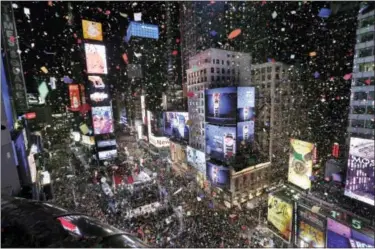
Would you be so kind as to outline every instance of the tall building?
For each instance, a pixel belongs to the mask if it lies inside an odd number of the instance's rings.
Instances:
[[[358,137],[370,139],[374,139],[375,132],[374,115],[374,105],[375,65],[375,50],[374,46],[375,38],[375,14],[374,5],[373,3],[367,7],[363,6],[363,10],[358,15],[358,24],[356,32],[357,38],[355,47],[355,51],[353,71],[350,103],[349,124],[348,131],[352,137]]]
[[[190,137],[189,142],[190,146],[199,150],[204,151],[205,145],[205,138],[204,134],[205,124],[205,113],[204,90],[212,88],[226,87],[227,86],[250,85],[250,74],[251,58],[250,54],[229,51],[211,48],[189,58],[189,67],[186,71],[187,78],[188,104],[189,119],[191,120],[190,131]]]

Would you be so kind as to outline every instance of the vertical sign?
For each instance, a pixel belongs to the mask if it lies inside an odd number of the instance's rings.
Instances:
[[[79,85],[75,84],[73,85],[69,85],[70,104],[71,110],[74,111],[78,111],[79,109],[81,104],[80,99],[80,92]]]
[[[17,33],[12,5],[11,1],[1,1],[1,7],[2,39],[3,39],[2,43],[4,48],[7,67],[9,74],[9,79],[11,83],[11,88],[12,96],[14,100],[15,108],[17,114],[22,114],[28,110],[28,106],[25,83],[23,72],[22,64],[20,54],[18,53],[19,47],[17,36]]]

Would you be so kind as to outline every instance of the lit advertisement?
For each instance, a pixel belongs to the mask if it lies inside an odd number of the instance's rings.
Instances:
[[[88,76],[88,78],[90,82],[93,89],[103,89],[105,88],[105,84],[101,76]]]
[[[213,124],[236,124],[236,115],[237,93],[237,87],[226,87],[222,88],[210,89],[205,91],[205,104],[206,122]]]
[[[291,148],[289,162],[288,181],[301,188],[305,190],[310,188],[311,186],[312,164],[313,164],[312,160],[313,158],[314,144],[295,139],[291,139]]]
[[[189,138],[189,128],[186,123],[188,120],[188,113],[186,112],[165,112],[164,115],[164,134],[167,136],[188,140]]]
[[[132,36],[137,37],[155,39],[159,39],[159,29],[157,25],[148,24],[137,22],[132,21],[129,25],[127,30],[127,34],[125,38],[124,38],[126,42],[129,42]]]
[[[115,139],[111,139],[113,140],[106,140],[98,141],[97,143],[97,147],[100,148],[114,146],[118,145],[117,144]]]
[[[237,123],[237,141],[238,145],[242,142],[244,141],[246,143],[250,143],[254,141],[254,121],[247,121],[245,122],[241,122]]]
[[[374,238],[359,232],[356,230],[340,223],[332,219],[328,218],[327,221],[327,248],[374,248]]]
[[[103,40],[102,28],[102,24],[97,22],[94,22],[86,20],[82,20],[83,35],[84,39],[88,39],[92,40],[101,41]]]
[[[86,59],[87,73],[90,74],[107,74],[108,72],[107,68],[106,55],[106,49],[104,45],[92,44],[85,43],[85,48]]]
[[[293,204],[286,202],[279,198],[273,195],[269,195],[268,200],[268,213],[267,217],[268,223],[268,227],[271,231],[284,240],[289,243],[290,243],[292,231],[293,215]]]
[[[253,87],[238,87],[237,90],[237,121],[240,122],[254,120],[255,112],[255,88]]]
[[[225,127],[206,124],[206,153],[209,157],[217,159],[223,161],[228,159],[232,157],[236,154],[236,127]]]
[[[112,107],[110,106],[104,106],[102,107],[92,107],[92,116],[93,120],[94,134],[96,135],[112,133],[114,131],[113,126]]]
[[[200,172],[204,174],[206,174],[206,160],[205,153],[193,148],[189,146],[187,146],[187,162],[192,166],[198,170]]]
[[[206,166],[206,172],[207,180],[210,181],[212,185],[217,187],[224,188],[228,187],[229,189],[230,183],[230,169],[227,167],[221,166],[207,161]]]
[[[158,123],[159,123],[157,118],[154,118],[154,116],[151,111],[147,111],[147,126],[148,136],[149,142],[153,145],[157,147],[169,147],[170,145],[170,143],[169,138],[161,136],[156,137],[154,133],[159,134]]]
[[[147,116],[149,131],[153,136],[163,136],[164,134],[163,113],[155,114],[149,111],[147,111]]]
[[[96,92],[92,94],[90,94],[90,100],[94,102],[101,102],[106,99],[108,98],[108,94],[101,92]]]
[[[112,149],[114,150],[100,151],[98,152],[99,160],[104,160],[111,159],[117,157],[117,151],[116,149]]]
[[[350,140],[350,146],[348,164],[346,180],[345,191],[345,195],[358,200],[374,206],[374,163],[374,140],[365,139],[352,137]]]
[[[186,161],[186,152],[185,147],[184,147],[177,143],[170,142],[170,146],[171,160],[172,162],[185,163]]]
[[[296,245],[301,248],[324,248],[326,239],[325,237],[326,223],[326,218],[310,211],[310,210],[302,206],[298,206],[297,211],[297,238]]]
[[[92,136],[82,135],[82,140],[81,140],[83,144],[90,145],[95,145],[95,140],[94,136]]]
[[[146,118],[146,108],[145,101],[145,97],[143,94],[141,97],[141,104],[142,118],[143,124],[144,124],[148,123],[146,121],[147,116]]]
[[[75,84],[76,85],[69,85],[69,90],[70,102],[70,106],[72,111],[78,111],[80,107],[81,103],[80,102],[80,90],[79,85]]]

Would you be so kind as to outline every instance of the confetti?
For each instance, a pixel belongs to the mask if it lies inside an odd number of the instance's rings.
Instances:
[[[48,73],[48,69],[44,66],[42,66],[41,69],[42,72],[46,74]]]
[[[128,57],[126,53],[125,52],[122,56],[124,62],[127,64],[129,63]]]
[[[121,17],[127,18],[129,16],[127,14],[123,13],[119,12],[121,13],[119,13]]]
[[[320,73],[316,71],[314,74],[314,78],[316,79],[320,77]]]
[[[212,36],[216,36],[217,34],[217,32],[213,30],[211,31],[210,32],[211,37]]]
[[[316,56],[316,52],[311,52],[310,51],[309,56],[312,57]]]
[[[240,35],[241,33],[241,29],[237,29],[233,30],[228,36],[228,39],[233,39]]]
[[[322,18],[328,18],[331,14],[331,10],[327,8],[324,8],[320,9],[318,16]]]
[[[366,79],[365,82],[368,86],[369,85],[371,84],[371,79]]]
[[[274,19],[277,17],[277,13],[278,12],[274,11],[271,16],[272,16],[273,20]]]
[[[346,80],[348,80],[352,78],[352,73],[348,73],[350,74],[345,74],[343,78]]]
[[[177,54],[178,56],[178,51],[176,50],[175,49],[172,53],[172,55],[176,56]]]

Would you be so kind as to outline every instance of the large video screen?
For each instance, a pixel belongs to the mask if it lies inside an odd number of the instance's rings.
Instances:
[[[327,248],[374,248],[374,238],[369,237],[369,236],[359,232],[358,231],[340,223],[332,219],[328,218],[327,221]]]
[[[350,142],[350,146],[348,164],[346,181],[345,190],[345,195],[371,205],[374,206],[374,163],[374,140],[358,138],[351,137]]]
[[[237,143],[239,147],[240,143],[244,142],[247,144],[248,144],[254,141],[254,121],[248,121],[244,122],[241,122],[237,123]]]
[[[288,181],[301,188],[305,190],[311,188],[311,181],[313,158],[314,144],[307,142],[295,139],[291,139],[291,148],[289,162]]]
[[[205,91],[205,108],[206,122],[213,124],[235,124],[236,122],[237,95],[237,87],[227,87],[221,88],[209,89]]]
[[[206,174],[206,160],[205,153],[193,148],[189,146],[187,146],[187,161],[189,164],[190,165],[197,169],[198,171],[204,174]]]
[[[296,245],[300,248],[324,248],[326,239],[325,237],[326,223],[326,219],[325,217],[312,212],[308,209],[302,206],[298,206],[297,217],[297,238]]]
[[[273,195],[269,195],[268,200],[268,213],[267,217],[268,223],[268,227],[271,231],[284,240],[289,243],[290,243],[292,231],[293,215],[293,205]]]
[[[87,73],[90,74],[107,74],[108,72],[106,58],[106,50],[104,45],[92,44],[85,43],[86,64],[87,68]]]
[[[149,132],[149,136],[152,135],[157,137],[161,137],[164,136],[164,128],[163,113],[161,113],[155,114],[150,111],[147,111],[147,117]]]
[[[209,162],[207,162],[206,167],[206,172],[207,180],[211,182],[212,185],[217,187],[224,188],[229,188],[230,186],[230,169],[227,167],[222,166]]]
[[[206,124],[206,153],[209,157],[214,158],[218,160],[225,161],[235,156],[236,152],[236,127],[226,127]]]
[[[113,126],[113,122],[112,107],[110,106],[103,106],[101,107],[92,107],[92,114],[93,122],[94,134],[97,135],[104,134],[113,133],[114,129]]]
[[[102,24],[100,23],[86,20],[82,20],[82,24],[83,34],[84,39],[87,39],[101,41],[103,40],[102,28]]]
[[[114,150],[100,151],[98,152],[99,160],[103,160],[110,159],[117,157],[117,151],[116,149],[112,149]]]
[[[183,139],[187,141],[189,140],[189,128],[186,123],[187,122],[189,117],[187,112],[165,112],[164,115],[164,133],[166,136],[173,137],[180,139]]]
[[[240,122],[254,120],[255,114],[255,88],[253,87],[238,87],[237,90],[237,122]]]

